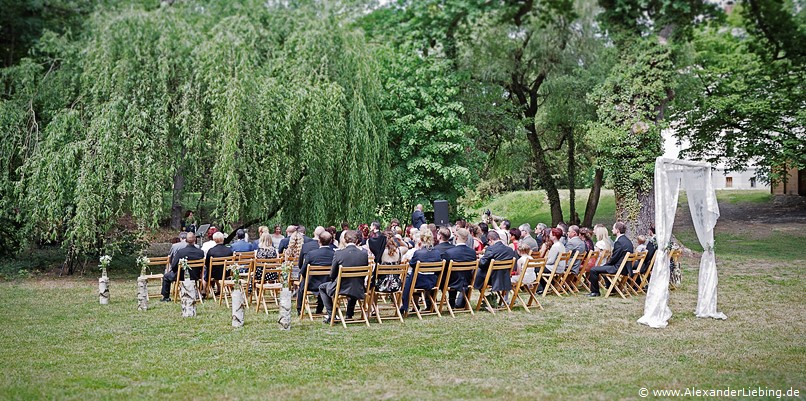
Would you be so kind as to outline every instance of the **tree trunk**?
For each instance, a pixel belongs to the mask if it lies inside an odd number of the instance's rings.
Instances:
[[[138,309],[140,311],[148,311],[148,295],[147,280],[144,276],[140,276],[137,280],[138,292],[137,291]]]
[[[183,168],[179,165],[174,176],[174,180],[172,194],[171,221],[171,228],[178,231],[181,227],[181,222],[183,210],[181,203],[183,194],[184,182],[185,178],[184,175]]]
[[[568,149],[567,156],[568,168],[569,204],[569,218],[567,222],[570,225],[579,225],[579,218],[576,211],[575,202],[575,143],[572,129],[566,132],[568,142]]]
[[[197,290],[194,280],[187,279],[180,282],[180,296],[182,311],[182,317],[196,317],[196,309],[195,305],[197,297]]]
[[[588,199],[586,206],[584,219],[581,226],[588,227],[593,227],[592,222],[598,207],[601,189],[603,184],[603,169],[597,167],[595,170],[594,180]]]
[[[636,237],[641,234],[646,235],[650,226],[654,222],[655,214],[654,185],[649,190],[645,191],[639,190],[629,194],[616,193],[616,207],[617,219],[626,224],[627,228],[626,234],[631,241],[635,242]],[[637,215],[631,214],[626,201],[627,197],[634,197],[639,206]]]
[[[244,321],[244,314],[245,304],[244,293],[239,289],[233,290],[231,295],[232,299],[232,327],[238,328],[243,327]]]
[[[546,192],[550,207],[552,221],[551,226],[556,226],[563,218],[559,194],[556,185],[552,176],[550,168],[545,158],[545,152],[540,141],[533,123],[526,125],[527,135],[534,158],[538,181],[540,185]]]

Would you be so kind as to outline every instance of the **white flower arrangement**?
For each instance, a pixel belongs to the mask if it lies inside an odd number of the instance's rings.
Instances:
[[[188,263],[187,258],[182,258],[179,260],[179,264],[183,270],[185,279],[188,280],[190,277]]]
[[[104,255],[100,257],[100,263],[99,268],[103,271],[108,268],[111,262],[112,258],[112,257],[108,255]]]
[[[140,266],[141,270],[141,276],[142,276],[146,275],[146,270],[150,262],[150,260],[147,256],[143,255],[144,256],[139,256],[136,261],[137,265]]]

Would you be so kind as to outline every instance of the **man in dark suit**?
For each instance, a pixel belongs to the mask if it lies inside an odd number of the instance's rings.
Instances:
[[[325,231],[324,227],[318,226],[314,232],[314,239],[317,241],[304,241],[300,252],[298,264],[298,268],[301,270],[303,266],[305,255],[306,257],[307,253],[319,248],[319,244],[318,240],[320,235]]]
[[[302,225],[298,225],[297,228],[297,232],[303,234],[303,244],[311,242],[315,242],[317,240],[314,238],[308,237],[306,234],[306,227]]]
[[[295,233],[297,229],[298,228],[294,225],[289,225],[286,230],[286,237],[281,240],[278,247],[277,251],[278,255],[283,255],[284,250],[289,246],[289,243],[291,235]]]
[[[477,259],[475,251],[469,247],[464,246],[469,236],[469,231],[463,228],[458,228],[455,235],[456,241],[456,245],[447,249],[443,254],[443,258],[446,262],[446,271],[451,261],[460,262],[473,262]],[[449,278],[449,302],[452,308],[464,306],[464,294],[468,286],[471,285],[472,272],[460,272],[452,274]],[[457,289],[460,289],[458,300],[457,298]]]
[[[338,275],[341,266],[348,267],[363,266],[367,266],[369,262],[366,251],[357,247],[360,242],[361,235],[357,231],[349,230],[344,235],[347,244],[346,248],[335,252],[331,266],[331,270],[328,281],[319,285],[319,293],[323,302],[326,312],[325,323],[329,323],[334,299]],[[346,278],[342,280],[340,291],[340,295],[345,295],[349,296],[346,314],[346,319],[351,319],[353,315],[355,306],[358,299],[364,299],[366,291],[364,283],[364,278]]]
[[[480,260],[479,267],[474,285],[474,289],[481,290],[489,267],[492,260],[500,261],[503,260],[517,259],[518,255],[513,249],[502,242],[497,231],[489,231],[488,236],[488,240],[489,244]],[[493,291],[509,291],[512,287],[509,271],[499,270],[492,275],[490,279],[490,284]]]
[[[599,283],[599,278],[600,274],[615,274],[627,254],[633,252],[633,243],[624,235],[626,232],[626,225],[621,222],[616,222],[613,227],[613,234],[617,236],[610,259],[606,265],[593,267],[590,272],[591,293],[587,296],[592,297],[600,296]],[[632,273],[632,266],[627,264],[621,274],[628,275]]]
[[[178,272],[179,266],[179,262],[182,258],[186,258],[188,261],[205,259],[204,252],[195,245],[196,240],[195,233],[190,232],[187,234],[186,241],[187,245],[183,248],[178,250],[170,264],[170,270],[165,273],[162,282],[162,288],[161,292],[163,297],[161,301],[166,302],[171,301],[170,296],[170,288],[173,281],[177,280],[177,275],[180,280],[184,279],[184,272]],[[199,272],[191,269],[191,279],[195,280],[199,278],[198,276]]]
[[[303,294],[307,279],[307,270],[309,265],[320,266],[331,266],[333,261],[334,251],[331,246],[332,240],[332,235],[328,232],[323,230],[318,236],[317,248],[306,253],[300,271],[300,289],[297,298],[297,313],[302,314],[301,308],[303,300]],[[321,314],[324,306],[318,287],[327,281],[327,277],[321,276],[313,276],[308,284],[309,292],[317,295],[318,300],[315,313]],[[303,259],[302,255],[299,259]]]
[[[450,243],[451,235],[451,231],[448,227],[443,227],[438,230],[437,238],[439,243],[433,248],[439,251],[443,256],[444,260],[444,255],[446,251],[454,247],[454,245]]]
[[[213,236],[213,241],[217,244],[208,250],[205,262],[205,269],[203,273],[202,283],[203,287],[203,293],[206,293],[207,289],[223,275],[223,266],[216,266],[211,273],[211,283],[204,282],[207,278],[207,269],[210,267],[210,258],[228,257],[233,255],[233,250],[223,244],[225,237],[224,233],[220,232],[216,232]]]
[[[422,210],[424,205],[418,204],[415,208],[414,212],[412,214],[412,226],[415,228],[420,229],[420,226],[426,223],[426,219]]]
[[[377,221],[372,221],[370,228],[370,235],[367,242],[369,249],[373,255],[376,263],[380,263],[387,241],[387,237],[380,232],[380,223]]]

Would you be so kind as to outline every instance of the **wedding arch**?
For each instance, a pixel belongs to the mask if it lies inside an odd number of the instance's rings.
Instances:
[[[698,299],[695,313],[697,317],[707,318],[726,319],[726,315],[717,310],[717,286],[718,280],[714,252],[714,228],[720,215],[712,180],[710,164],[657,157],[654,174],[655,186],[655,222],[657,246],[657,253],[648,288],[643,315],[637,322],[656,328],[666,327],[672,313],[668,305],[669,295],[671,237],[681,185],[686,192],[695,230],[703,251],[700,263],[698,289]]]

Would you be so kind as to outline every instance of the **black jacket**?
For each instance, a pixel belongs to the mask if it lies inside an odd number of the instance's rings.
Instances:
[[[304,262],[301,268],[300,273],[302,280],[300,286],[304,286],[307,279],[307,270],[309,265],[320,266],[331,266],[332,264],[335,252],[330,246],[323,246],[308,252],[305,257]],[[327,276],[314,276],[308,284],[309,291],[317,291],[320,284],[321,284],[329,280]]]
[[[481,289],[487,274],[487,270],[492,260],[500,261],[505,260],[517,259],[518,255],[513,249],[499,241],[494,244],[487,247],[483,255],[480,260],[479,267],[474,285],[475,289]],[[499,270],[491,276],[489,285],[491,285],[493,291],[507,291],[511,290],[510,271],[503,270]]]
[[[423,212],[419,210],[415,210],[412,214],[412,225],[413,227],[418,229],[419,230],[421,226],[422,225],[426,223],[425,217]]]
[[[304,259],[308,252],[310,252],[319,248],[319,244],[318,241],[310,241],[308,242],[304,242],[301,248],[299,257],[298,266],[301,271]]]
[[[328,295],[332,297],[335,295],[336,281],[341,266],[348,267],[363,266],[367,266],[369,262],[366,251],[353,245],[348,245],[346,248],[335,252],[333,258],[331,265],[331,270],[329,278],[330,284],[327,289]],[[366,290],[363,278],[346,278],[342,280],[340,291],[340,295],[348,295],[360,299],[364,299]]]
[[[386,245],[387,239],[385,235],[377,234],[377,236],[371,237],[367,240],[368,246],[371,252],[374,256],[376,263],[381,263],[381,259]]]
[[[617,239],[614,244],[612,253],[610,259],[607,264],[613,266],[614,266],[617,270],[627,253],[632,253],[634,249],[631,241],[624,235],[620,235]],[[621,273],[627,275],[632,273],[632,265],[626,265],[624,271]]]
[[[451,261],[460,262],[472,262],[476,261],[476,252],[467,246],[459,245],[446,250],[442,256],[446,263],[445,269],[446,273]],[[449,287],[456,289],[460,288],[463,289],[472,284],[471,282],[472,276],[472,272],[460,272],[458,273],[453,273],[449,279]]]
[[[185,257],[188,261],[195,260],[199,260],[204,259],[204,253],[201,249],[189,245],[176,252],[171,264],[171,270],[175,273],[179,273],[179,280],[184,280],[184,272],[179,272],[178,269],[179,260]],[[201,276],[201,269],[191,269],[191,279],[196,280]]]

